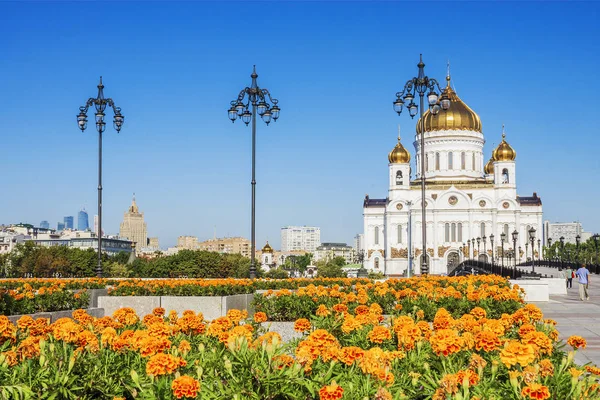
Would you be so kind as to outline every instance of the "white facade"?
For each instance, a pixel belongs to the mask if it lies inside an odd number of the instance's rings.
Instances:
[[[343,257],[348,265],[349,264],[353,263],[356,255],[355,249],[345,243],[323,243],[315,250],[313,261],[327,261],[332,260],[337,257]]]
[[[429,274],[447,274],[449,266],[456,265],[469,257],[489,260],[493,253],[495,260],[501,253],[501,234],[505,233],[504,253],[506,257],[513,251],[512,232],[518,231],[517,256],[519,261],[525,261],[525,243],[529,241],[528,231],[532,226],[536,231],[536,240],[542,237],[542,202],[535,192],[531,197],[518,197],[516,185],[516,153],[504,139],[494,151],[488,164],[484,166],[485,157],[483,152],[484,138],[479,117],[459,99],[449,85],[446,89],[452,97],[451,109],[436,116],[425,113],[423,126],[426,154],[426,248],[429,255]],[[410,155],[399,142],[389,156],[389,189],[387,198],[373,199],[366,195],[363,205],[365,264],[367,269],[393,276],[404,275],[408,267],[410,253],[414,257],[413,272],[420,273],[422,247],[421,174],[421,159],[420,132],[413,141],[416,152],[416,179],[411,181]],[[494,237],[493,251],[489,238],[492,233]],[[480,238],[479,247],[475,241]]]
[[[281,228],[281,251],[285,252],[290,251],[300,251],[315,252],[317,247],[320,245],[320,227],[294,226],[289,226],[287,227]]]
[[[549,237],[553,243],[557,243],[561,237],[564,237],[564,242],[569,243],[576,244],[576,238],[579,234],[582,243],[589,239],[593,234],[584,231],[580,222],[561,223],[559,222],[552,223],[548,221],[544,221],[545,235],[545,242],[547,246]]]

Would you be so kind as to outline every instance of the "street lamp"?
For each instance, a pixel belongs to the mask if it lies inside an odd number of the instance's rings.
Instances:
[[[484,248],[485,260],[487,260],[487,244],[486,239],[488,238],[484,235],[482,238],[483,246]]]
[[[516,272],[517,254],[517,249],[516,245],[518,237],[518,231],[515,229],[512,233],[513,246],[514,258],[514,266],[515,278],[516,276]]]
[[[535,261],[534,246],[536,230],[535,228],[531,227],[531,228],[528,233],[529,233],[529,238],[531,243],[532,255],[532,273],[535,273]]]
[[[490,234],[489,238],[490,240],[492,255],[491,254],[492,260],[492,272],[494,268],[494,235],[492,234]]]
[[[561,236],[559,240],[560,240],[561,248],[560,259],[561,257],[561,268],[564,269],[564,240],[565,240],[564,236]]]
[[[104,86],[102,82],[102,77],[100,77],[100,81],[97,87],[98,93],[96,98],[90,98],[86,101],[85,105],[80,107],[80,112],[77,116],[77,123],[82,132],[87,128],[87,114],[89,107],[93,105],[96,111],[95,116],[96,128],[99,135],[98,160],[98,254],[98,258],[96,270],[96,275],[101,278],[103,273],[102,266],[102,134],[105,130],[106,124],[104,120],[107,106],[113,109],[114,114],[113,121],[113,127],[119,133],[124,122],[124,117],[121,113],[121,108],[116,106],[111,98],[105,98],[103,92]]]
[[[501,276],[504,265],[504,243],[506,239],[506,235],[504,232],[500,235],[501,237],[501,247],[502,251],[501,256]]]
[[[427,97],[429,110],[432,115],[437,115],[441,109],[448,110],[450,106],[451,100],[448,94],[448,90],[442,90],[437,80],[427,77],[424,72],[425,65],[422,60],[422,53],[418,65],[418,75],[408,80],[401,91],[396,93],[396,98],[393,102],[394,111],[400,116],[405,104],[412,119],[420,110],[421,135],[420,139],[421,169],[420,167],[421,189],[422,227],[422,258],[421,273],[426,274],[429,272],[426,237],[426,215],[425,174],[424,129],[424,96],[428,90]],[[419,107],[414,103],[415,95],[418,94],[420,99]],[[448,74],[447,79],[449,88],[450,78]]]
[[[541,239],[538,238],[537,242],[538,246],[538,266],[542,265],[540,263],[541,259],[542,261],[541,246]]]
[[[252,189],[251,212],[251,254],[250,279],[256,278],[255,249],[256,240],[255,235],[255,214],[256,182],[255,175],[256,153],[255,149],[256,145],[256,117],[257,113],[268,126],[271,120],[275,121],[279,118],[280,110],[277,99],[272,98],[270,92],[266,89],[261,89],[257,83],[257,74],[254,66],[251,76],[252,80],[251,85],[241,90],[237,98],[230,102],[231,106],[228,111],[229,118],[233,123],[239,116],[246,126],[252,121],[252,176],[251,185]],[[249,111],[250,105],[252,106],[252,112]]]
[[[579,261],[580,259],[579,255],[579,251],[581,236],[579,234],[576,237],[576,260],[579,266],[580,262]]]
[[[478,251],[477,258],[477,265],[479,268],[479,260],[481,259],[480,250],[480,246],[481,238],[479,237],[478,236],[476,240],[477,242],[477,247]]]

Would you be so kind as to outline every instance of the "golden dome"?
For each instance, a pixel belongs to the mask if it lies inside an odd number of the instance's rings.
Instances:
[[[458,97],[456,93],[450,86],[450,76],[446,76],[447,85],[442,94],[446,94],[450,98],[451,102],[450,108],[445,111],[441,109],[437,115],[432,115],[428,109],[423,116],[424,131],[427,132],[447,130],[461,130],[474,131],[482,133],[482,124],[478,115]],[[418,134],[422,133],[421,120],[418,120],[416,130]]]
[[[504,128],[503,130],[502,137],[502,141],[492,153],[492,157],[494,161],[514,161],[516,158],[516,151],[506,142],[505,137]]]
[[[487,175],[493,174],[494,172],[494,168],[493,163],[494,161],[493,156],[486,164],[484,168],[484,173]]]
[[[265,253],[272,253],[274,252],[272,248],[268,243],[268,241],[265,246],[262,248],[262,252]]]
[[[389,163],[410,163],[410,154],[404,147],[401,143],[400,138],[400,134],[398,137],[398,142],[396,145],[388,155]]]

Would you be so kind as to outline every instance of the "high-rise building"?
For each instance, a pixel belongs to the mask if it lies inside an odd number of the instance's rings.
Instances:
[[[544,224],[544,242],[547,246],[549,237],[555,243],[559,242],[561,237],[563,237],[565,243],[569,243],[576,244],[576,238],[579,234],[581,243],[587,241],[593,234],[584,231],[581,222],[571,222],[565,223],[545,221]]]
[[[78,214],[78,224],[77,229],[81,231],[84,231],[89,229],[89,225],[88,214],[84,207]]]
[[[57,231],[63,231],[65,228],[65,224],[62,222],[58,222],[57,225]]]
[[[99,221],[98,215],[94,215],[94,232],[97,236],[98,235]]]
[[[135,195],[133,196],[132,203],[127,212],[124,213],[124,219],[120,226],[120,231],[119,236],[126,238],[137,244],[135,245],[139,248],[143,248],[147,246],[147,229],[143,213],[139,212],[139,210],[135,200]]]
[[[281,252],[292,251],[301,251],[314,252],[321,243],[320,240],[320,227],[295,226],[288,226],[281,229]]]
[[[51,228],[50,227],[50,225],[48,221],[46,220],[44,220],[40,222],[40,228],[47,229]]]
[[[178,239],[177,244],[177,248],[181,249],[182,251],[183,249],[190,250],[196,250],[198,247],[198,238],[194,236],[179,236]]]
[[[364,250],[363,244],[364,242],[364,234],[357,234],[354,239],[354,249],[357,254],[362,250]]]
[[[231,237],[229,238],[217,238],[198,243],[198,249],[208,251],[231,254],[235,254],[236,253],[241,254],[246,257],[250,257],[250,253],[251,245],[249,240],[241,237]]]
[[[159,238],[157,237],[150,237],[152,238],[148,238],[148,247],[156,250],[160,249],[159,240]]]
[[[74,227],[74,217],[72,216],[65,216],[64,219],[64,224],[65,229],[73,229]]]

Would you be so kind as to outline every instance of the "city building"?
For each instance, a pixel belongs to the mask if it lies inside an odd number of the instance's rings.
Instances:
[[[384,273],[389,276],[399,276],[405,273],[409,264],[409,253],[414,259],[414,273],[420,273],[422,261],[426,261],[430,274],[443,274],[467,258],[476,258],[485,261],[502,256],[516,256],[519,263],[532,256],[530,248],[526,255],[526,244],[530,242],[528,231],[533,227],[536,231],[535,243],[543,237],[542,202],[536,193],[531,196],[517,196],[516,175],[516,151],[508,144],[503,127],[500,143],[493,151],[487,163],[483,148],[485,142],[480,117],[460,99],[450,85],[450,75],[444,93],[451,98],[450,108],[434,116],[427,110],[417,124],[414,146],[416,150],[416,177],[411,181],[410,155],[399,140],[388,156],[389,191],[387,198],[372,198],[367,195],[363,202],[365,263],[367,269]],[[426,179],[426,258],[422,253],[422,214],[421,177],[423,173]],[[422,150],[420,143],[422,133],[425,141],[424,172],[421,167]],[[513,249],[512,231],[518,231],[516,249]],[[538,257],[538,246],[534,246],[534,257]],[[506,239],[502,247],[501,236],[504,232]],[[489,241],[493,234],[494,242]]]
[[[81,231],[85,231],[89,229],[89,223],[88,214],[84,208],[78,212],[78,220],[77,229]]]
[[[592,233],[584,231],[580,222],[564,222],[566,223],[556,222],[544,221],[544,230],[545,234],[544,239],[545,245],[548,245],[548,239],[551,239],[553,243],[559,242],[561,237],[564,237],[564,243],[569,243],[576,244],[576,237],[580,236],[581,243],[587,241],[592,235]]]
[[[31,237],[25,240],[31,240],[38,245],[47,247],[56,246],[65,246],[73,248],[78,248],[83,250],[90,249],[98,250],[98,239],[96,234],[90,231],[76,231],[66,230],[61,232],[38,233],[36,237]],[[102,237],[102,251],[109,255],[115,255],[121,252],[132,253],[132,241],[114,236]]]
[[[364,245],[363,247],[364,241],[364,234],[357,234],[354,239],[354,245],[353,247],[355,251],[357,254],[362,250],[364,250]]]
[[[124,214],[123,221],[120,226],[119,236],[130,240],[135,243],[138,249],[143,248],[147,246],[147,229],[146,224],[144,221],[144,215],[139,211],[134,194],[132,201],[132,203],[128,210]]]
[[[217,238],[198,243],[198,249],[208,251],[230,254],[241,254],[245,257],[251,258],[251,245],[249,240],[241,237],[231,237],[227,238]]]
[[[65,225],[64,222],[58,222],[57,225],[57,230],[60,231],[64,230],[65,229]]]
[[[148,239],[148,247],[151,249],[156,250],[160,250],[159,239],[158,237],[152,237]]]
[[[47,229],[51,228],[50,227],[49,222],[45,220],[44,220],[40,222],[40,228]]]
[[[314,252],[320,244],[320,227],[294,226],[288,226],[281,229],[281,250],[285,252],[290,251],[301,251]]]
[[[274,257],[274,251],[267,241],[265,246],[261,250],[260,258],[261,260],[261,267],[265,272],[269,272],[271,269],[276,267],[276,261]]]
[[[345,243],[322,243],[316,250],[314,253],[313,261],[328,261],[332,260],[337,257],[343,257],[348,265],[355,261],[356,252],[354,248],[350,246]]]
[[[194,236],[179,236],[178,239],[177,244],[177,248],[179,249],[194,250],[198,249],[199,241],[198,243],[198,238]]]
[[[72,216],[65,216],[64,219],[64,228],[67,229],[74,229],[74,217]]]
[[[14,250],[17,244],[24,242],[27,236],[25,234],[17,232],[9,228],[5,228],[0,231],[0,254],[4,254],[9,253]]]

